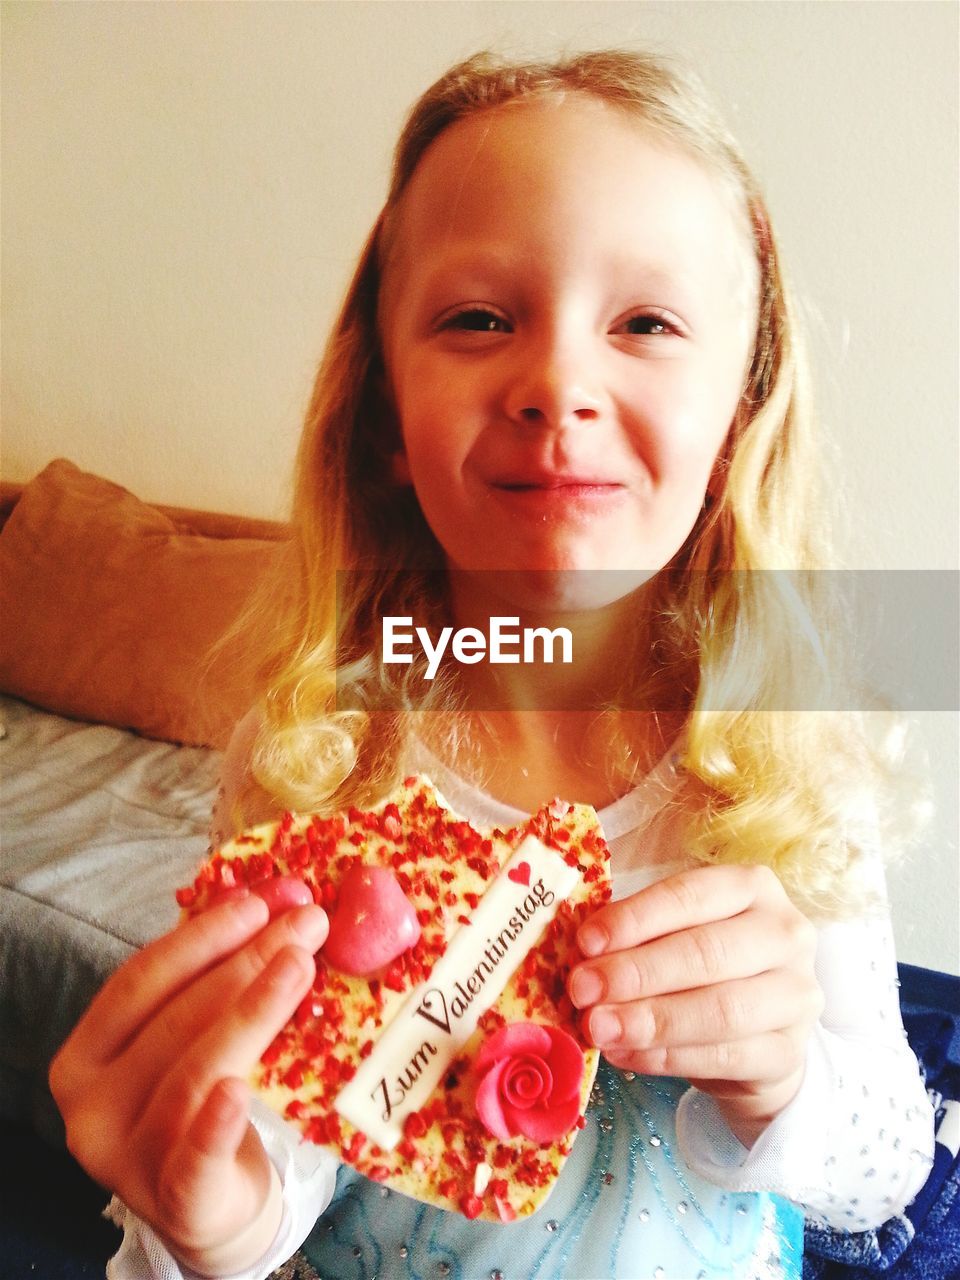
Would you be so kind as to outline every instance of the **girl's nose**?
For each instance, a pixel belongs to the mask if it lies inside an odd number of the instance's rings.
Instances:
[[[506,412],[512,421],[521,425],[539,426],[555,429],[585,424],[600,418],[605,398],[598,382],[598,371],[590,367],[582,352],[563,351],[552,345],[547,350],[518,352],[518,364],[506,395]]]

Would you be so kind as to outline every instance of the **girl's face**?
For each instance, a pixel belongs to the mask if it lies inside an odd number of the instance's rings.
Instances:
[[[626,570],[639,582],[667,564],[690,534],[741,395],[754,333],[756,272],[751,248],[719,183],[692,159],[660,142],[629,117],[588,97],[574,95],[480,112],[443,132],[422,159],[401,201],[397,239],[387,265],[382,310],[386,364],[402,437],[398,474],[412,482],[422,509],[452,568],[471,570]]]

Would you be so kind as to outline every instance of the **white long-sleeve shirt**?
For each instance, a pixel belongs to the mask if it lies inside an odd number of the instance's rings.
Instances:
[[[859,1231],[879,1224],[903,1210],[924,1183],[933,1157],[933,1111],[902,1026],[892,932],[888,913],[882,907],[867,917],[827,924],[819,929],[815,970],[826,1004],[809,1043],[804,1078],[797,1095],[748,1150],[732,1134],[711,1096],[691,1087],[680,1100],[676,1121],[680,1154],[690,1168],[712,1183],[733,1192],[768,1191],[800,1204],[810,1218],[842,1230]],[[611,849],[614,897],[623,898],[692,863],[683,849],[675,755],[670,754],[631,792],[598,814]],[[301,1141],[296,1130],[257,1105],[253,1120],[282,1178],[285,1209],[279,1234],[264,1257],[234,1280],[261,1280],[300,1246],[333,1194],[337,1161],[327,1153]],[[121,1250],[107,1267],[109,1280],[190,1280],[193,1274],[180,1268],[150,1229],[114,1200],[111,1214],[126,1232]],[[411,771],[428,773],[452,807],[476,826],[512,826],[524,816],[465,783],[420,746],[410,763]],[[225,760],[224,789],[213,821],[217,842],[230,834],[231,799],[241,791],[251,735],[249,720],[242,723]],[[874,885],[883,899],[883,875],[877,859]]]

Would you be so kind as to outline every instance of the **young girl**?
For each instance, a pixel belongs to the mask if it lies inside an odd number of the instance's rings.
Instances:
[[[596,53],[553,65],[503,65],[477,57],[450,71],[418,103],[399,143],[392,189],[364,253],[318,380],[299,456],[292,595],[259,708],[241,724],[228,753],[214,840],[285,809],[326,810],[381,800],[404,773],[423,770],[473,823],[507,826],[554,795],[596,805],[612,850],[615,901],[585,923],[568,991],[604,1061],[586,1126],[544,1212],[508,1228],[474,1223],[386,1192],[309,1146],[247,1096],[241,1081],[308,989],[327,922],[319,907],[299,906],[272,920],[255,896],[212,909],[141,952],[110,981],[58,1056],[50,1076],[77,1159],[118,1194],[113,1210],[126,1235],[110,1276],[264,1276],[295,1249],[321,1214],[307,1249],[323,1276],[659,1277],[798,1276],[803,1212],[847,1232],[875,1225],[902,1210],[923,1182],[932,1149],[932,1113],[901,1027],[875,820],[878,770],[852,719],[809,710],[831,673],[813,570],[823,563],[811,424],[795,330],[766,210],[740,155],[693,82],[659,60],[632,53]],[[574,664],[446,664],[430,682],[422,658],[398,667],[381,660],[382,617],[487,631],[493,616],[572,631]]]

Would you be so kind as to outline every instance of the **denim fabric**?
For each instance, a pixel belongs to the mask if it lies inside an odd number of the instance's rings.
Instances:
[[[868,1280],[881,1275],[892,1280],[960,1280],[960,1160],[947,1146],[937,1142],[935,1162],[926,1183],[906,1212],[875,1230],[859,1233],[844,1233],[806,1225],[803,1280]],[[910,974],[909,990],[905,975],[902,1009],[909,1041],[917,1054],[930,1094],[943,1100],[960,1100],[960,980],[939,974],[929,975],[934,981],[923,983],[924,971],[904,966],[901,975]],[[943,1112],[942,1105],[937,1116],[938,1124]]]

